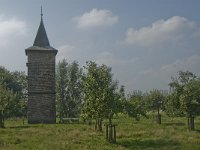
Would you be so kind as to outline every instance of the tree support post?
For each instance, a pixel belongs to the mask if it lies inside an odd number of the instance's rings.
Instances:
[[[113,140],[115,144],[116,142],[116,125],[113,126],[114,132],[114,139]]]
[[[108,140],[108,124],[106,124],[106,140]]]
[[[194,116],[190,116],[192,117],[188,117],[188,129],[190,130],[194,130]]]
[[[111,143],[116,143],[116,125],[113,124],[109,125],[111,124],[106,124],[106,140]]]

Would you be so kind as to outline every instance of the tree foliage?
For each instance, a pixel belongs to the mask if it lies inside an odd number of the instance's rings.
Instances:
[[[21,117],[23,113],[21,108],[20,107],[19,101],[22,100],[23,92],[22,92],[26,87],[25,88],[22,84],[22,81],[23,79],[24,83],[26,83],[26,79],[24,74],[19,72],[10,72],[3,67],[0,67],[0,126],[3,127],[4,127],[4,118],[7,117]],[[18,80],[20,79],[18,78],[22,79],[22,80]]]
[[[147,103],[149,110],[154,112],[157,111],[157,120],[158,124],[161,124],[161,117],[160,112],[163,108],[163,106],[165,98],[162,92],[163,91],[158,90],[154,90],[156,89],[152,90],[148,93],[147,97],[148,105]]]
[[[14,101],[16,98],[16,94],[12,93],[14,92],[8,89],[3,85],[0,85],[0,128],[4,127],[4,119],[6,111],[8,111],[10,107],[9,106],[10,102]]]
[[[116,98],[116,110],[115,108],[116,112],[114,113],[127,113],[126,110],[126,104],[127,100],[125,92],[125,86],[123,85],[121,85],[119,90],[117,94],[118,96],[118,98]]]
[[[27,83],[26,76],[24,72],[17,72],[19,71],[11,72],[9,71],[3,67],[0,67],[0,85],[2,90],[1,94],[5,96],[5,97],[1,97],[3,113],[3,117],[7,117],[5,118],[12,117],[19,117],[26,116],[26,104],[27,100],[24,96],[27,91]],[[22,103],[23,103],[23,105],[19,104]],[[5,105],[2,104],[6,104],[6,108]],[[5,98],[6,96],[8,98]],[[9,95],[10,93],[10,97]]]
[[[175,92],[168,94],[165,100],[164,107],[165,112],[168,116],[173,118],[175,117],[179,117],[183,116],[183,112],[180,108],[181,104],[180,105],[179,96],[181,95],[179,95]]]
[[[183,114],[188,117],[188,128],[192,130],[194,129],[194,118],[195,116],[200,114],[200,91],[200,79],[196,77],[193,73],[188,71],[184,72],[185,71],[179,71],[178,74],[178,78],[172,78],[172,82],[169,84],[172,91],[171,96],[172,94],[172,101],[174,97],[173,96],[175,96],[176,100],[179,105],[178,106],[179,108]],[[177,108],[177,105],[175,105],[176,106]]]
[[[9,104],[9,108],[11,108],[6,115],[9,117],[26,117],[27,111],[27,103],[28,99],[27,94],[27,78],[24,72],[20,72],[17,71],[9,73],[11,74],[11,81],[12,85],[9,89],[11,90],[16,94],[15,99],[11,100]]]
[[[105,65],[98,66],[95,62],[89,61],[91,62],[87,62],[85,67],[86,71],[83,78],[84,92],[84,94],[83,113],[87,114],[88,117],[93,118],[97,120],[96,125],[96,129],[101,131],[102,129],[102,121],[104,117],[108,117],[108,115],[111,111],[115,111],[116,105],[117,96],[116,92],[117,86],[117,82],[113,81],[112,77],[111,68],[110,68]]]
[[[127,114],[131,117],[135,118],[138,122],[139,121],[141,116],[143,116],[147,118],[147,109],[146,105],[147,106],[144,98],[144,94],[140,91],[134,91],[128,95],[127,101],[125,101],[125,110]]]
[[[56,74],[56,88],[57,96],[56,94],[57,102],[57,109],[59,113],[60,120],[64,117],[78,117],[80,113],[82,100],[82,95],[83,97],[82,90],[82,79],[81,81],[82,75],[82,70],[79,66],[77,62],[72,62],[70,65],[65,59],[58,63]]]
[[[183,89],[183,92],[180,96],[181,109],[185,112],[187,116],[195,116],[200,114],[200,81],[199,79],[195,79],[193,80],[192,80],[185,85]]]

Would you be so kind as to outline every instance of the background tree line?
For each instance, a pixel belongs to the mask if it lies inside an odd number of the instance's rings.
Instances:
[[[187,118],[188,126],[190,130],[194,130],[194,118],[200,114],[200,78],[189,71],[179,71],[177,76],[171,78],[171,82],[169,84],[169,92],[157,89],[153,89],[147,92],[137,91],[133,91],[126,95],[125,88],[123,85],[119,86],[117,81],[113,79],[112,69],[105,65],[99,65],[89,60],[84,67],[80,67],[77,61],[70,63],[64,59],[58,63],[56,69],[56,99],[57,115],[61,124],[64,118],[78,118],[80,117],[84,120],[91,119],[95,119],[95,130],[102,131],[102,120],[108,117],[111,112],[115,114],[122,113],[139,121],[142,116],[148,118],[151,116],[156,120],[158,124],[161,124],[161,115],[163,112],[172,118],[178,116]],[[4,119],[11,117],[26,117],[27,109],[27,78],[24,72],[11,72],[0,66],[0,127],[4,127]]]
[[[64,98],[57,99],[57,103],[62,102],[66,104],[61,105],[63,108],[58,109],[58,111],[63,112],[60,116],[67,117],[80,117],[80,116],[84,119],[96,119],[95,128],[97,130],[102,130],[102,120],[108,117],[109,113],[112,112],[116,114],[120,112],[125,114],[136,119],[136,120],[140,120],[141,115],[147,118],[151,115],[156,120],[158,124],[161,124],[161,113],[165,112],[164,113],[171,117],[188,117],[188,128],[193,131],[194,127],[194,117],[200,114],[200,78],[196,76],[191,72],[187,71],[179,71],[177,77],[171,77],[171,81],[169,84],[170,91],[169,92],[165,90],[153,89],[147,92],[137,91],[130,92],[127,96],[125,93],[125,88],[123,85],[119,87],[118,82],[113,79],[113,75],[110,68],[105,65],[99,65],[92,61],[86,62],[86,64],[82,69],[76,61],[71,64],[69,64],[64,60],[58,64],[57,77],[59,77],[62,82],[57,82],[57,87],[65,86],[63,90],[57,91],[57,95]],[[66,91],[69,89],[76,85],[77,95],[73,98],[69,97],[73,95]],[[74,84],[70,84],[70,70],[76,70]],[[70,103],[77,104],[76,107],[70,106]],[[73,108],[75,109],[77,113],[71,112],[70,114],[70,110],[74,111]],[[68,77],[68,79],[64,79],[62,76]],[[66,69],[62,70],[64,65]],[[76,66],[76,69],[75,69],[71,66]],[[75,63],[77,65],[71,65]],[[66,93],[63,96],[62,93]],[[74,107],[70,109],[69,107]],[[66,113],[68,110],[68,114]]]

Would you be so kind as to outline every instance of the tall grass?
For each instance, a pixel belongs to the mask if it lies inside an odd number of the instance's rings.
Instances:
[[[92,126],[81,124],[46,124],[28,125],[26,122],[24,126],[22,123],[22,120],[12,120],[6,121],[6,129],[0,129],[0,149],[5,150],[11,150],[15,149],[20,150],[46,150],[44,149],[51,150],[69,150],[73,149],[78,150],[117,150],[115,149],[123,150],[146,149],[171,150],[175,149],[186,150],[196,150],[200,149],[200,118],[196,118],[196,131],[188,131],[187,129],[186,118],[175,118],[172,120],[167,117],[163,117],[161,126],[157,124],[151,119],[153,118],[148,119],[142,118],[139,122],[135,121],[131,118],[121,117],[112,120],[117,126],[117,144],[112,144],[108,143],[105,139],[105,133],[103,132],[101,133],[95,132],[93,124]]]

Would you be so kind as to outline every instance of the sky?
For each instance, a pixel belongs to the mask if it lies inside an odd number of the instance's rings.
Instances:
[[[188,70],[200,76],[200,5],[200,0],[58,0],[0,0],[0,66],[4,66],[11,71],[27,71],[25,49],[32,46],[40,23],[40,7],[43,6],[43,19],[46,30],[51,46],[59,50],[56,59],[57,63],[65,58],[69,62],[76,60],[80,66],[84,66],[86,62],[92,60],[100,65],[105,64],[110,67],[112,67],[113,79],[117,79],[120,85],[124,85],[127,93],[136,90],[148,91],[154,89],[166,90],[169,89],[168,83],[171,81],[171,76],[177,76],[177,72],[181,70],[184,71]]]

